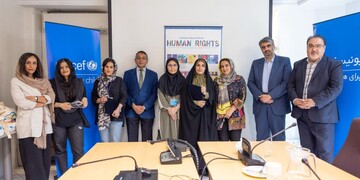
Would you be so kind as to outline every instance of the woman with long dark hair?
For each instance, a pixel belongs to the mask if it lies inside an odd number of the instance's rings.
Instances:
[[[33,53],[23,53],[19,59],[16,69],[16,76],[11,81],[11,95],[17,107],[17,117],[16,121],[17,133],[17,137],[19,141],[19,148],[22,164],[25,172],[26,180],[48,180],[49,176],[51,159],[51,144],[52,122],[54,121],[53,110],[53,104],[55,97],[53,90],[50,83],[44,74],[43,68],[39,57]]]
[[[121,138],[121,131],[124,119],[125,118],[124,111],[127,95],[126,88],[123,79],[120,77],[116,76],[117,69],[117,65],[114,59],[106,58],[102,64],[102,75],[94,82],[94,86],[92,92],[92,102],[97,105],[96,116],[96,120],[100,133],[102,142],[120,142]]]
[[[179,70],[180,66],[178,60],[175,58],[169,58],[166,63],[166,72],[160,77],[158,85],[159,86],[158,91],[158,98],[160,109],[160,130],[162,139],[169,138],[178,139],[179,124],[180,118],[179,119],[180,99],[180,94],[185,83],[185,79]]]
[[[84,132],[83,127],[90,127],[90,126],[81,108],[86,108],[88,104],[83,79],[76,78],[75,71],[73,64],[68,58],[62,58],[56,62],[55,78],[50,80],[53,89],[56,95],[55,104],[55,122],[53,138],[54,142],[55,155],[61,174],[65,173],[69,167],[67,157],[67,140],[69,140],[73,156],[73,163],[77,162],[84,154]]]

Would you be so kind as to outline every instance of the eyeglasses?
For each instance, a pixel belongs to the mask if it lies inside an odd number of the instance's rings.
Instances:
[[[309,44],[308,47],[310,49],[314,48],[317,49],[321,48],[325,45],[319,44],[312,45],[314,44]]]

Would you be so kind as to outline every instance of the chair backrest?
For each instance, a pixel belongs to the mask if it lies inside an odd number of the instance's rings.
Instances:
[[[333,163],[333,165],[359,178],[360,178],[360,141],[359,143],[360,135],[360,118],[357,118],[352,121],[349,133],[345,142],[343,146],[336,157]]]

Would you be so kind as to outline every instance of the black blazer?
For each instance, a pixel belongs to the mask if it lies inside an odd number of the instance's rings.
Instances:
[[[105,109],[108,108],[108,110],[112,111],[116,109],[119,103],[123,104],[123,106],[119,117],[117,118],[112,117],[111,114],[109,114],[111,118],[112,121],[123,121],[125,116],[124,111],[126,104],[127,96],[128,96],[124,82],[122,78],[117,76],[115,80],[110,83],[108,88],[109,90],[109,96],[113,98],[114,99],[109,99],[107,103],[105,103]],[[97,99],[100,98],[97,91],[99,80],[97,79],[94,83],[93,89],[92,91],[91,98],[92,102],[96,105],[96,114],[95,112],[96,118],[96,122],[94,123],[97,123],[98,119],[98,105],[96,102]]]
[[[308,86],[308,98],[312,98],[316,104],[316,106],[308,110],[307,109],[309,118],[312,122],[323,123],[337,123],[339,119],[338,110],[336,103],[336,98],[340,93],[342,89],[343,83],[343,76],[342,65],[341,61],[333,60],[328,57],[324,56],[321,60],[317,65],[314,71]],[[292,103],[295,98],[302,98],[303,94],[303,90],[305,82],[307,63],[307,57],[301,60],[294,63],[294,68],[289,78],[288,85],[288,92],[289,98]],[[292,117],[296,118],[300,118],[304,110],[303,110],[296,106],[293,106]]]

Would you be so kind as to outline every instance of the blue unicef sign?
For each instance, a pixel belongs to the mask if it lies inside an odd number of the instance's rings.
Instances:
[[[100,141],[99,133],[95,124],[95,115],[96,107],[91,102],[91,93],[94,82],[101,73],[100,36],[100,32],[96,30],[80,27],[48,22],[46,22],[45,25],[48,72],[49,78],[54,78],[55,75],[56,63],[60,58],[69,58],[73,63],[77,77],[83,79],[89,104],[84,110],[85,115],[91,126],[90,128],[85,128],[84,133],[84,149],[86,153],[96,142]],[[69,143],[68,142],[67,150],[68,154],[69,166],[71,166],[72,159],[72,155]]]
[[[353,14],[314,24],[314,33],[324,36],[327,40],[326,53],[327,56],[334,58],[342,62],[344,83],[342,92],[337,99],[340,117],[340,122],[336,125],[335,144],[335,155],[337,154],[343,145],[348,134],[352,120],[357,117],[360,117],[360,106],[355,104],[360,101],[360,95],[356,95],[360,90],[360,46],[358,45],[360,40],[360,34],[358,30],[360,29],[360,13]]]

